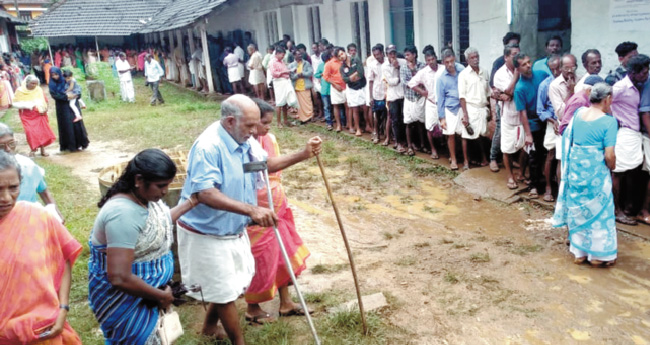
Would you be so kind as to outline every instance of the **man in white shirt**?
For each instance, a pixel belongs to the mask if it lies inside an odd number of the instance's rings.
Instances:
[[[388,58],[382,66],[383,81],[387,83],[386,100],[388,104],[392,131],[395,141],[395,147],[399,153],[406,153],[406,134],[403,116],[404,100],[404,88],[400,79],[400,68],[406,68],[406,59],[397,58],[397,51],[395,45],[389,45],[386,50]],[[391,139],[388,135],[386,139],[382,144],[387,147]]]
[[[147,82],[152,88],[151,106],[156,106],[156,100],[160,104],[165,104],[161,94],[159,90],[159,86],[160,78],[164,75],[164,71],[158,62],[152,58],[151,54],[147,54],[145,58],[146,59],[144,71]]]
[[[119,76],[121,96],[122,101],[130,102],[131,103],[135,102],[135,97],[133,84],[132,80],[131,71],[133,68],[126,59],[126,53],[121,52],[118,59],[115,63],[116,69]]]
[[[372,49],[373,61],[369,58],[366,63],[368,71],[367,78],[372,101],[370,105],[374,115],[374,126],[373,143],[377,144],[380,140],[381,136],[381,131],[383,128],[388,139],[390,135],[389,120],[387,119],[386,96],[386,83],[383,82],[382,65],[384,64],[385,60],[383,45],[377,44]]]
[[[239,44],[235,43],[235,47],[233,51],[233,53],[237,56],[239,64],[238,65],[239,72],[242,79],[242,85],[244,88],[248,88],[247,84],[247,80],[245,66],[245,53],[243,49]]]
[[[489,84],[489,76],[488,72],[479,66],[479,54],[475,47],[468,47],[464,53],[469,66],[459,73],[458,80],[458,89],[460,105],[463,113],[461,119],[463,124],[462,135],[463,140],[462,145],[463,152],[466,164],[468,159],[467,144],[467,140],[476,140],[478,141],[482,159],[481,166],[487,166],[488,164],[486,153],[483,146],[483,138],[487,137],[488,133],[487,126],[487,120],[490,113],[489,104],[489,99],[491,92]]]
[[[518,74],[514,66],[513,59],[520,51],[518,44],[508,44],[504,49],[504,54],[505,64],[495,73],[494,80],[494,87],[497,92],[493,92],[493,97],[498,97],[501,110],[501,149],[503,153],[503,162],[507,172],[507,186],[511,189],[517,189],[518,186],[512,172],[511,156],[523,148],[525,143],[525,135],[523,126],[513,100],[514,88],[518,78]]]
[[[438,66],[437,57],[434,50],[428,50],[424,52],[425,57],[426,67],[418,71],[416,75],[412,77],[407,86],[417,93],[426,98],[425,109],[425,127],[427,131],[429,143],[431,147],[431,159],[440,159],[434,144],[433,135],[435,128],[439,125],[439,121],[436,98],[436,84],[438,75],[444,68]]]

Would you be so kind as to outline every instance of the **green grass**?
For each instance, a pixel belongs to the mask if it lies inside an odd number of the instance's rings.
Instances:
[[[135,78],[136,104],[128,104],[114,98],[110,92],[107,101],[93,102],[87,99],[88,108],[83,112],[84,120],[92,145],[99,145],[103,142],[123,142],[123,151],[134,152],[151,147],[159,147],[165,149],[188,149],[199,134],[210,124],[219,118],[219,103],[165,83],[161,84],[161,92],[166,101],[166,105],[153,107],[149,106],[150,89],[144,87],[143,78]],[[51,163],[46,159],[37,159],[37,163],[45,169],[49,188],[66,219],[66,227],[85,248],[73,268],[73,284],[71,292],[71,312],[68,317],[71,325],[80,335],[85,345],[99,345],[105,342],[87,302],[87,278],[88,240],[98,209],[99,193],[94,185],[91,189],[79,183],[79,179],[66,167]],[[384,321],[381,314],[368,313],[369,333],[365,336],[361,334],[360,315],[356,312],[325,314],[325,310],[352,297],[337,289],[316,294],[306,294],[307,301],[317,312],[313,317],[324,344],[344,344],[377,345],[391,343],[390,339],[397,339],[404,332]],[[398,165],[411,169],[419,176],[435,175],[446,176],[445,170],[422,166],[415,160],[397,156],[393,152],[353,138],[328,132],[322,129],[323,136],[327,136],[321,159],[328,168],[344,165],[360,169],[361,173],[388,183],[393,180],[380,172],[380,164]],[[243,326],[248,344],[270,345],[281,344],[311,344],[311,335],[303,318],[290,318],[274,324],[262,327]],[[176,345],[209,344],[209,340],[196,333],[202,321],[202,311],[199,305],[190,304],[177,308],[186,334],[177,341]],[[308,132],[322,133],[320,127],[309,125],[300,130],[292,129],[274,130],[284,152],[292,152],[303,146]],[[334,273],[349,269],[349,264],[315,265],[310,268],[314,274]],[[1,120],[18,132],[22,132],[22,126],[15,111],[9,110]],[[301,174],[301,168],[317,165],[314,159],[302,165],[300,169],[287,169],[289,173]],[[53,131],[57,132],[56,115],[53,109],[48,114]],[[349,161],[341,163],[339,157],[357,154],[356,163]],[[369,179],[357,181],[364,183]],[[49,151],[55,150],[55,144]]]
[[[460,282],[460,279],[455,273],[451,272],[447,272],[444,277],[443,280],[448,283],[452,284],[456,284]]]
[[[343,263],[345,264],[332,264],[328,265],[324,264],[317,264],[312,267],[311,270],[313,274],[327,274],[336,273],[345,269],[349,268],[349,264],[347,263]]]
[[[517,255],[524,256],[528,255],[529,254],[541,251],[544,248],[540,245],[518,245],[509,249],[510,252]]]
[[[490,261],[490,257],[488,253],[475,253],[470,256],[470,261],[476,263],[483,263],[488,262]]]
[[[408,257],[403,257],[399,259],[395,262],[396,265],[401,266],[410,266],[414,265],[417,261],[415,257],[411,256],[406,256]]]

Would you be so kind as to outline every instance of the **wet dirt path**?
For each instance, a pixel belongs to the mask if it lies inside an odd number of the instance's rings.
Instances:
[[[598,269],[573,264],[564,241],[565,231],[551,228],[544,221],[550,214],[523,204],[507,205],[470,195],[446,177],[419,177],[393,162],[377,162],[376,170],[364,174],[352,160],[366,151],[349,147],[341,150],[338,164],[330,164],[326,168],[356,259],[363,293],[384,292],[391,306],[382,312],[388,322],[402,330],[399,338],[390,339],[389,344],[632,344],[639,345],[650,344],[650,243],[619,234],[619,262],[613,269]],[[312,254],[307,266],[345,264],[348,258],[317,166],[312,162],[287,169],[284,173],[284,182],[299,232]],[[86,152],[42,158],[68,167],[92,190],[97,190],[97,174],[101,168],[127,160],[132,156],[121,141],[93,142]],[[353,299],[354,289],[349,270],[326,274],[314,274],[309,268],[300,279],[305,292],[339,293]],[[299,133],[299,139],[308,138],[307,133]],[[283,148],[286,153],[296,148]]]

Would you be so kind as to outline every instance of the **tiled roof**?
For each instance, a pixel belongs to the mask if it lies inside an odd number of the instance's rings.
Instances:
[[[209,13],[221,5],[225,4],[228,0],[171,0],[168,5],[164,7],[161,11],[154,16],[150,22],[137,31],[141,33],[147,33],[180,28],[184,27],[193,23],[198,19]]]
[[[148,21],[169,4],[176,2],[171,0],[60,0],[45,12],[30,23],[30,27],[34,35],[50,37],[59,36],[126,36],[139,31]],[[187,4],[194,3],[194,0],[183,0]]]

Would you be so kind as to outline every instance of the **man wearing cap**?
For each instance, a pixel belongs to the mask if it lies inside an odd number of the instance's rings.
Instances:
[[[386,50],[388,58],[384,63],[382,67],[383,78],[387,85],[386,101],[388,102],[391,125],[395,142],[395,147],[399,153],[406,153],[405,142],[405,127],[403,115],[404,101],[404,89],[400,77],[400,69],[406,66],[406,60],[397,57],[397,53],[396,46],[391,44]],[[383,144],[384,146],[388,146],[390,142],[390,137],[387,137]]]

